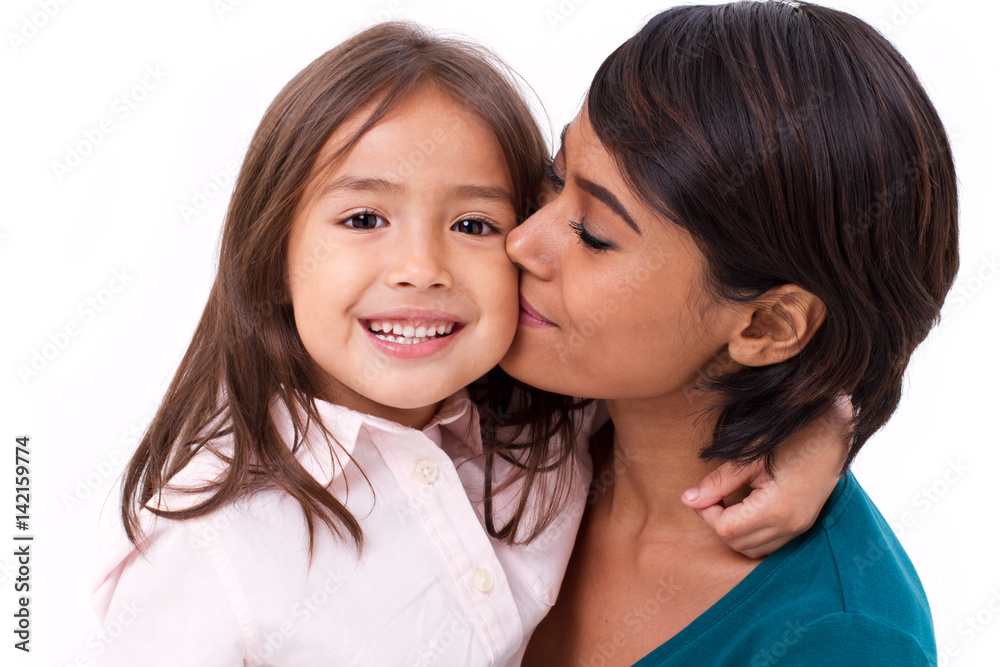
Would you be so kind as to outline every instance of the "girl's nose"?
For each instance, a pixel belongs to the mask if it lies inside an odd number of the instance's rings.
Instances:
[[[547,204],[540,209],[509,233],[506,238],[506,249],[511,260],[524,272],[545,280],[550,280],[556,276],[557,258],[560,241],[558,237],[554,204]]]
[[[388,282],[394,286],[427,289],[438,287],[453,287],[453,277],[448,269],[445,254],[438,241],[432,238],[408,238],[402,239],[395,254],[396,258],[387,276]]]

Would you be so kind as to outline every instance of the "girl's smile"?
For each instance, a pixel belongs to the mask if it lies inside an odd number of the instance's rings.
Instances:
[[[464,324],[458,317],[443,311],[402,308],[382,312],[360,320],[360,324],[366,327],[374,345],[386,354],[400,358],[418,358],[434,354],[449,345],[459,336]]]

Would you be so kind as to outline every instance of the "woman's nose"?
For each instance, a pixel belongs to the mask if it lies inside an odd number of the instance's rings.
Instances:
[[[522,271],[546,280],[554,278],[556,274],[559,239],[555,229],[555,212],[554,205],[546,204],[509,233],[506,238],[506,248],[509,257]]]

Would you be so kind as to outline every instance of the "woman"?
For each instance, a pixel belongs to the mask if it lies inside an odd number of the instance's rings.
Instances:
[[[515,378],[552,392],[605,399],[614,425],[613,447],[597,457],[613,472],[588,507],[558,602],[535,633],[525,659],[526,665],[809,664],[934,664],[936,660],[929,608],[913,567],[884,521],[851,474],[840,482],[813,528],[764,561],[735,553],[680,502],[681,494],[721,460],[769,462],[777,446],[828,409],[842,392],[850,395],[854,411],[849,461],[897,407],[907,360],[934,323],[957,270],[957,188],[951,154],[941,122],[906,62],[876,31],[853,16],[805,3],[739,2],[726,5],[679,7],[659,14],[606,60],[594,78],[584,108],[567,128],[553,170],[559,194],[508,237],[508,253],[521,267],[522,314],[517,339],[502,366]]]

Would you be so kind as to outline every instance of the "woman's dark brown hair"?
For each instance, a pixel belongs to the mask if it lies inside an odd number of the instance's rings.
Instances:
[[[179,520],[202,516],[256,490],[276,487],[299,501],[308,527],[311,553],[317,520],[362,548],[362,528],[346,507],[304,469],[295,456],[311,423],[324,430],[315,405],[319,377],[296,332],[287,286],[287,241],[293,213],[308,192],[311,172],[329,165],[315,165],[326,140],[339,126],[371,102],[376,106],[353,137],[332,159],[342,156],[372,126],[422,86],[433,85],[480,118],[493,130],[506,157],[519,216],[527,214],[542,180],[547,147],[510,71],[481,47],[432,35],[415,25],[387,22],[360,33],[316,59],[283,88],[266,112],[252,140],[240,172],[225,221],[217,277],[191,343],[150,426],[125,471],[120,510],[129,539],[140,548],[143,535],[139,512],[144,507],[157,515]],[[518,512],[507,525],[491,532],[512,541],[518,533],[533,476],[546,470],[551,457],[564,461],[573,442],[568,437],[561,453],[548,450],[548,439],[571,428],[566,410],[562,420],[542,423],[540,413],[501,417],[516,387],[510,379],[496,371],[476,389],[482,408],[489,471],[496,456],[517,459],[529,476]],[[234,445],[223,476],[191,491],[207,494],[190,507],[173,510],[147,505],[200,450],[213,447],[223,437]],[[497,437],[498,427],[516,422],[533,429],[526,447],[508,449]],[[293,417],[294,442],[283,442],[269,408],[274,399]],[[521,536],[531,538],[552,519],[548,515]],[[538,406],[564,404],[563,400],[538,396]]]
[[[849,394],[855,410],[848,465],[868,438],[888,420],[900,401],[903,375],[911,354],[935,323],[958,268],[957,189],[955,172],[946,132],[927,95],[904,58],[874,28],[846,13],[810,4],[768,1],[677,7],[659,14],[601,64],[588,95],[589,119],[602,143],[614,156],[634,192],[670,222],[688,230],[707,259],[706,283],[717,298],[750,302],[779,285],[794,283],[818,296],[827,307],[827,320],[799,354],[784,362],[713,377],[702,383],[718,397],[719,418],[704,458],[767,462],[778,445],[827,411],[840,394]]]

